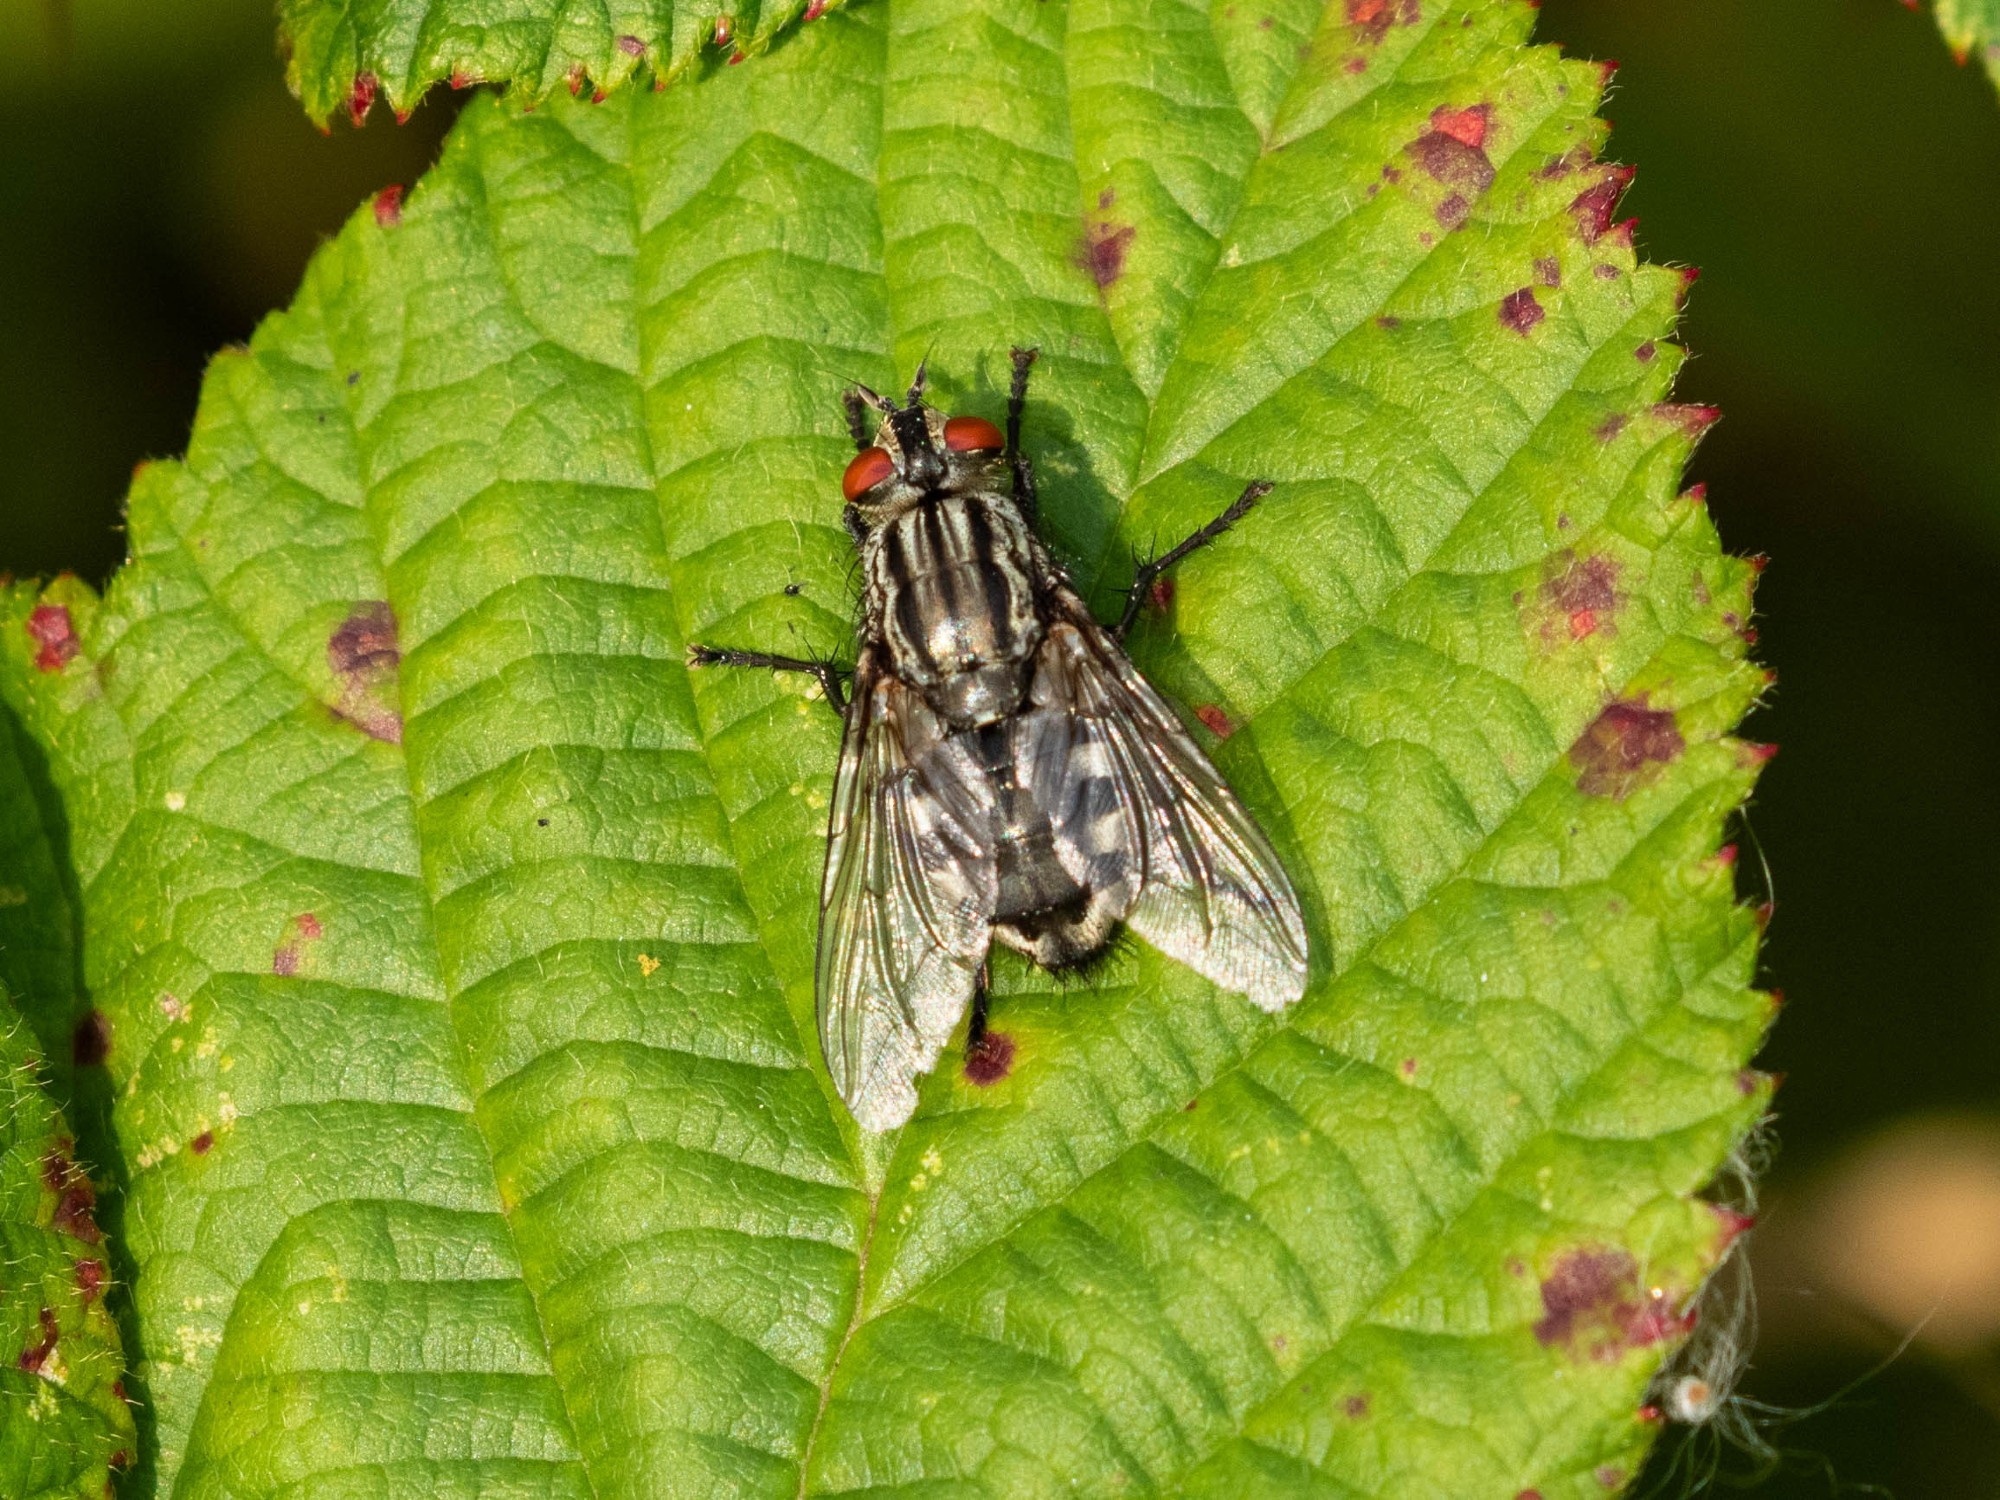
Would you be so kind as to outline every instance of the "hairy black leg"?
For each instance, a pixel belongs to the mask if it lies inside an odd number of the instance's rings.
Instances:
[[[1038,356],[1038,348],[1017,348],[1010,351],[1012,369],[1006,419],[1006,453],[1013,479],[1013,497],[1031,526],[1036,522],[1038,508],[1038,497],[1031,462],[1021,449],[1020,436],[1030,371]]]
[[[1036,527],[1038,520],[1038,494],[1032,464],[1024,453],[1015,453],[1009,460],[1013,478],[1012,497],[1017,507],[1030,527]]]
[[[868,528],[856,507],[850,504],[843,509],[842,524],[856,548],[860,548],[867,533]]]
[[[1010,349],[1011,377],[1006,419],[1006,433],[1007,451],[1011,454],[1019,451],[1021,426],[1031,369],[1038,357],[1039,348],[1017,348]]]
[[[1122,640],[1135,620],[1155,580],[1194,552],[1212,542],[1235,524],[1273,487],[1271,481],[1259,480],[1251,483],[1225,511],[1165,553],[1138,566],[1124,612],[1112,632],[1115,639]]]
[[[832,663],[759,652],[738,651],[690,644],[687,658],[689,667],[720,666],[762,668],[779,671],[793,671],[807,673],[817,679],[829,704],[839,713],[845,713],[846,698],[842,680],[850,671]]]
[[[968,1056],[978,1049],[985,1037],[988,1025],[990,974],[989,961],[982,960],[975,978],[975,986],[967,1029],[966,1051]]]
[[[850,388],[842,393],[842,400],[848,422],[857,450],[864,450],[872,445],[874,429],[869,417],[869,402],[859,389]]]

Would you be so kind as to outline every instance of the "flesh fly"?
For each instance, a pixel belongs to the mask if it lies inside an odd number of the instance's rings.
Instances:
[[[1173,712],[1128,660],[1121,643],[1155,577],[1236,523],[1271,486],[1255,482],[1215,520],[1140,570],[1123,617],[1112,627],[1099,624],[1036,534],[1035,482],[1019,433],[1034,351],[1015,350],[1006,433],[979,416],[948,416],[924,402],[922,369],[902,405],[860,386],[844,398],[858,453],[844,474],[845,523],[859,550],[864,589],[859,654],[851,673],[802,658],[692,646],[690,662],[813,672],[846,722],[830,817],[816,966],[817,1012],[824,1059],[839,1092],[862,1127],[880,1132],[903,1124],[917,1104],[916,1079],[932,1068],[970,1005],[969,1046],[984,1034],[988,948],[995,938],[1049,970],[1072,969],[1104,951],[1122,922],[1163,952],[1271,1012],[1300,998],[1306,981],[1306,936],[1297,898],[1272,848]]]

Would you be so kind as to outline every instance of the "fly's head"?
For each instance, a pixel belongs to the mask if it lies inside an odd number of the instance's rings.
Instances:
[[[1006,440],[994,424],[978,416],[948,416],[921,400],[926,374],[921,365],[903,405],[860,385],[854,395],[883,415],[872,446],[863,449],[848,466],[843,481],[844,498],[865,529],[871,530],[933,497],[992,488]]]

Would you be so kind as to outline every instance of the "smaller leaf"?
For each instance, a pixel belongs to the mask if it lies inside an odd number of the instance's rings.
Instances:
[[[134,1424],[121,1383],[124,1367],[118,1332],[104,1305],[110,1271],[94,1215],[95,1191],[59,1112],[44,1088],[33,1035],[4,992],[0,991],[0,1476],[0,1494],[29,1500],[105,1495],[111,1467],[124,1465],[136,1451]]]
[[[616,0],[583,8],[554,0],[385,0],[360,7],[345,0],[279,0],[280,44],[288,55],[287,82],[314,122],[325,128],[331,117],[343,113],[358,127],[378,102],[404,118],[432,86],[444,82],[457,89],[490,82],[523,90],[531,104],[562,90],[597,101],[643,74],[660,88],[698,65],[727,66],[762,53],[781,29],[802,18],[811,22],[841,0]]]

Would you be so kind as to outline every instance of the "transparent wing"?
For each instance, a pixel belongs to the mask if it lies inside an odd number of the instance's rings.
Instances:
[[[1106,845],[1106,821],[1113,816],[1102,793],[1084,782],[1110,780],[1136,856],[1138,890],[1124,919],[1130,927],[1162,951],[1267,1010],[1279,1010],[1302,996],[1307,975],[1306,936],[1297,896],[1267,840],[1169,708],[1075,595],[1065,590],[1058,600],[1064,618],[1051,626],[1037,676],[1037,701],[1069,702],[1074,750],[1047,762],[1048,807],[1080,809],[1078,858]]]
[[[920,699],[867,653],[859,664],[833,799],[817,958],[816,989],[823,1054],[834,1082],[860,1125],[879,1132],[903,1124],[916,1105],[915,1077],[930,1070],[970,999],[988,945],[996,892],[993,854],[977,794],[978,774]]]

